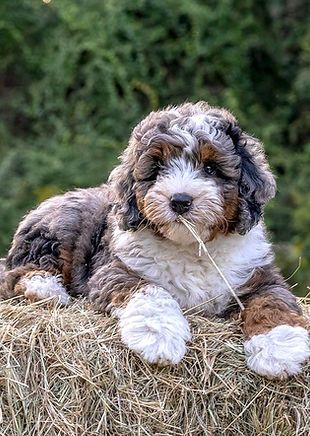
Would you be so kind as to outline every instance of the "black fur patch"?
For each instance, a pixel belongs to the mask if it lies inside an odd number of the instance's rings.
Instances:
[[[91,245],[90,250],[86,253],[85,258],[85,263],[79,279],[83,282],[86,282],[92,274],[93,270],[93,261],[95,256],[100,252],[101,252],[104,247],[103,246],[102,238],[107,228],[107,217],[105,216],[101,222],[97,225],[91,238]]]
[[[47,270],[51,267],[55,268],[58,264],[59,250],[60,243],[57,239],[49,233],[47,229],[41,228],[39,229],[35,228],[27,232],[26,228],[20,235],[21,239],[25,234],[25,239],[11,251],[6,260],[6,265],[7,269],[11,269],[31,263],[32,264],[37,265],[41,268],[47,268]]]
[[[138,208],[136,198],[134,191],[134,184],[135,182],[132,175],[128,174],[126,178],[119,183],[118,187],[120,196],[124,203],[118,205],[121,216],[121,220],[120,225],[121,229],[126,230],[137,230],[139,226],[143,221],[143,217],[141,213]]]

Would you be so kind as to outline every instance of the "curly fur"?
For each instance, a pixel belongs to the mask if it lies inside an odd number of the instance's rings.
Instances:
[[[243,131],[234,117],[227,110],[210,107],[205,101],[194,104],[188,103],[151,113],[137,125],[121,158],[120,165],[113,170],[107,184],[100,187],[74,191],[47,200],[23,219],[16,232],[6,262],[6,270],[1,277],[1,295],[5,298],[20,294],[36,299],[52,294],[64,302],[68,301],[66,294],[87,296],[99,311],[106,312],[118,317],[122,338],[127,345],[152,363],[177,363],[186,351],[186,342],[190,337],[187,322],[181,311],[182,307],[194,311],[196,306],[207,315],[230,316],[239,310],[225,284],[206,258],[198,256],[197,243],[188,230],[178,222],[178,215],[172,207],[171,198],[176,195],[186,194],[190,201],[184,216],[193,223],[214,258],[245,306],[241,315],[247,343],[247,351],[256,355],[248,358],[249,367],[261,374],[282,377],[300,372],[302,363],[308,355],[307,334],[303,317],[294,297],[273,265],[272,249],[266,238],[263,222],[263,207],[275,195],[276,185],[260,142]],[[291,358],[292,364],[289,369],[277,361],[277,352],[284,349],[285,334],[279,350],[273,332],[280,326],[285,326],[285,332],[295,328],[298,334],[289,334],[292,351],[303,349]],[[50,294],[42,278],[46,277],[53,289]],[[263,347],[267,348],[261,353],[257,351],[257,346]]]

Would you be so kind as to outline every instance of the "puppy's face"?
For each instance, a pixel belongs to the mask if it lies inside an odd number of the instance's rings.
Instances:
[[[226,160],[230,152],[226,149],[226,155],[210,142],[188,136],[188,144],[185,143],[186,132],[178,132],[178,142],[174,145],[168,142],[158,143],[156,138],[138,160],[134,170],[136,198],[138,207],[143,216],[148,220],[161,235],[176,242],[185,243],[192,238],[178,220],[179,214],[193,223],[203,240],[211,239],[217,231],[223,232],[227,230],[230,222],[236,219],[238,208],[238,188],[237,183],[240,172],[240,159],[236,158],[230,162]]]
[[[245,233],[260,219],[263,204],[274,195],[275,187],[274,180],[265,161],[263,153],[258,141],[244,134],[238,126],[235,119],[227,111],[210,108],[207,104],[199,103],[194,105],[188,104],[151,114],[137,126],[132,135],[129,146],[123,156],[123,164],[114,171],[112,178],[118,185],[120,213],[124,228],[135,230],[142,227],[148,226],[161,236],[181,244],[193,243],[193,237],[178,219],[180,215],[192,222],[203,240],[208,241],[220,233],[238,232]]]

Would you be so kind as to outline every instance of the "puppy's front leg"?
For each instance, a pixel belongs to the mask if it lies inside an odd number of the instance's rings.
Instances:
[[[169,293],[162,288],[154,285],[148,285],[139,289],[131,298],[124,309],[119,312],[120,328],[123,341],[133,350],[142,355],[145,359],[151,363],[158,363],[162,365],[179,363],[186,351],[186,347],[185,342],[190,339],[190,333],[188,323],[184,317],[178,303],[171,297]]]
[[[243,324],[243,328],[246,339],[245,346],[245,350],[247,357],[247,363],[250,369],[262,375],[272,378],[278,378],[282,379],[292,375],[296,375],[302,371],[302,365],[306,359],[310,357],[310,348],[309,335],[305,327],[306,321],[303,317],[300,309],[293,294],[287,289],[285,284],[279,277],[275,277],[274,283],[265,284],[262,276],[262,282],[260,285],[260,289],[245,301],[245,309],[242,314]]]
[[[179,363],[186,351],[186,343],[191,337],[188,323],[184,316],[178,304],[167,291],[160,287],[146,282],[127,269],[120,262],[116,261],[112,264],[101,268],[90,281],[90,298],[101,311],[109,312],[119,319],[119,325],[123,342],[131,349],[139,354],[150,363],[157,363],[162,365]]]

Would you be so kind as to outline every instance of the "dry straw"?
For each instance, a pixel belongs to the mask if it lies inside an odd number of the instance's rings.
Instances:
[[[251,373],[246,367],[240,327],[237,321],[226,322],[189,315],[193,338],[186,356],[177,366],[160,368],[148,364],[122,345],[114,320],[94,312],[86,302],[78,301],[66,308],[55,307],[49,302],[27,304],[19,299],[0,303],[0,434],[5,436],[18,435],[30,436],[135,435],[189,435],[193,436],[206,435],[249,436],[278,435],[309,435],[310,405],[309,385],[310,365],[306,366],[303,375],[286,381],[271,381]],[[309,307],[304,306],[305,314],[310,315]]]

